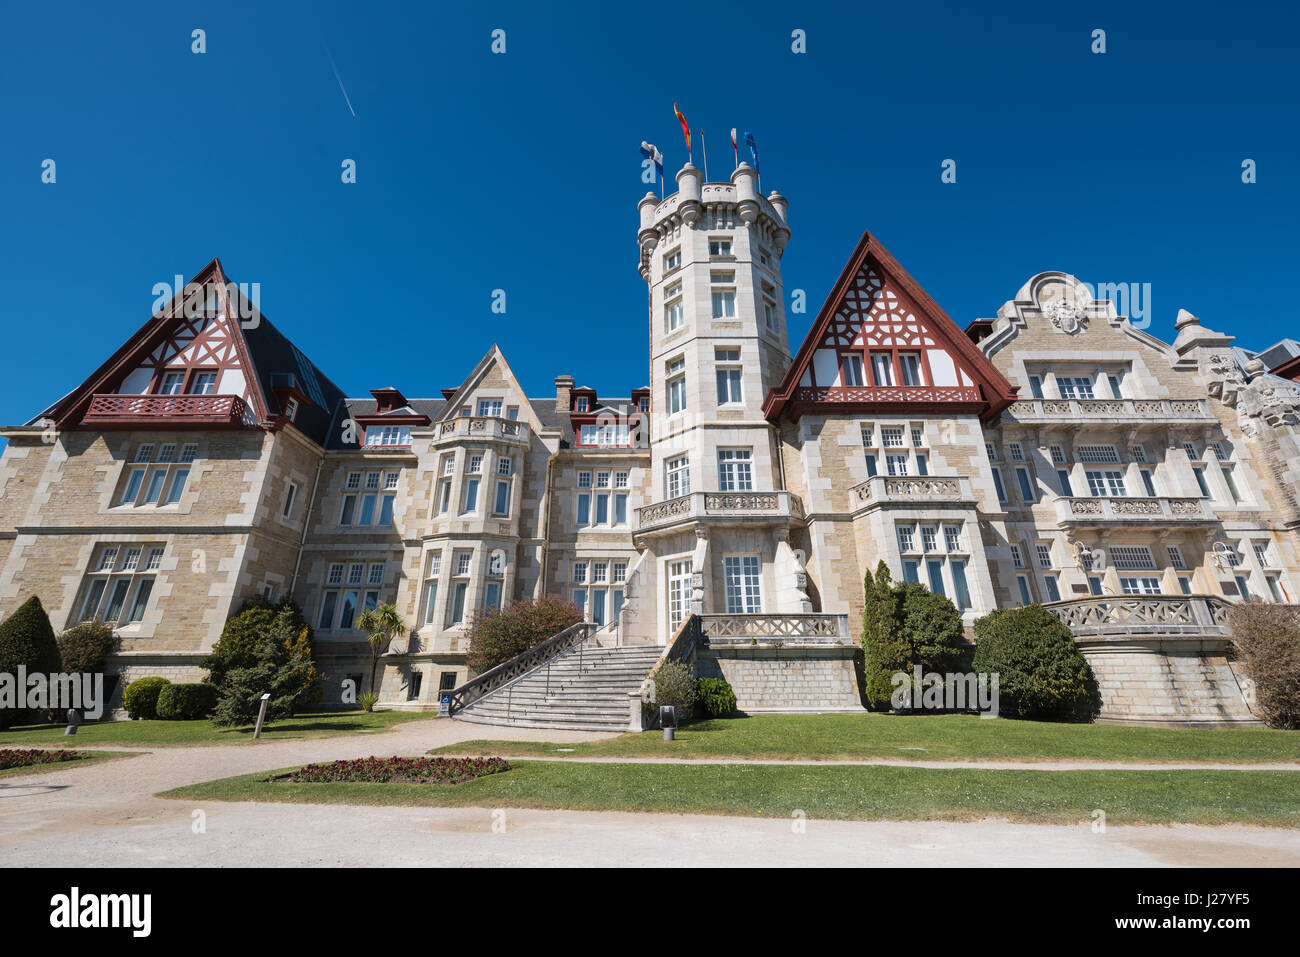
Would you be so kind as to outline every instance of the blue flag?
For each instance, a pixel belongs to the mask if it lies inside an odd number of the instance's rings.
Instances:
[[[754,166],[756,171],[761,172],[759,160],[759,156],[756,145],[755,139],[752,132],[746,131],[744,134],[744,139],[746,144],[750,150],[754,161]]]
[[[662,154],[655,146],[644,141],[641,142],[640,152],[642,156],[653,160],[658,175],[661,181],[663,177],[663,164],[664,158]]]

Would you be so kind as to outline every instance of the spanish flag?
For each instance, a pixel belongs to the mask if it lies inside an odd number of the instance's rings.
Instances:
[[[681,111],[678,110],[676,101],[674,102],[673,109],[682,129],[689,156],[691,152],[691,132],[687,120]]]

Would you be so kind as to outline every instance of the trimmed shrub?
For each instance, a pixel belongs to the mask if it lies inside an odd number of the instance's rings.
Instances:
[[[919,583],[892,584],[888,565],[881,561],[874,576],[867,574],[864,584],[865,600],[862,642],[864,657],[864,692],[870,707],[888,710],[895,690],[894,675],[900,672],[910,676],[903,689],[910,687],[914,667],[919,665],[923,672],[947,673],[954,670],[959,662],[964,636],[960,612],[948,598],[931,592]]]
[[[1234,605],[1227,618],[1236,659],[1245,675],[1254,685],[1252,708],[1271,729],[1300,729],[1300,613],[1293,607],[1252,601]]]
[[[653,712],[652,718],[657,719],[660,706],[674,706],[678,723],[691,717],[697,698],[696,681],[691,667],[679,661],[670,660],[662,662],[651,677],[654,683],[655,699],[649,705]]]
[[[61,658],[63,671],[70,673],[98,673],[102,672],[108,656],[115,650],[118,642],[110,626],[99,620],[80,623],[64,631],[56,640]]]
[[[737,700],[733,689],[725,679],[707,677],[698,679],[696,683],[697,697],[697,707],[710,717],[722,717],[730,715],[736,711]]]
[[[53,630],[48,617],[38,597],[33,595],[15,609],[0,625],[0,673],[16,675],[19,667],[24,666],[29,674],[49,675],[60,671],[60,657]],[[0,728],[7,728],[30,713],[24,709],[0,708]]]
[[[213,710],[217,702],[218,694],[217,688],[209,683],[182,683],[178,684],[168,684],[161,689],[157,699],[156,709],[157,717],[164,720],[195,720],[207,717]]]
[[[481,674],[502,663],[511,659],[583,620],[582,612],[572,603],[554,595],[535,600],[527,599],[516,602],[502,610],[476,617],[470,626],[467,664],[477,674]]]
[[[313,635],[296,604],[287,600],[275,606],[260,597],[248,600],[227,623],[219,640],[201,666],[209,671],[209,681],[218,688],[218,700],[212,715],[214,723],[224,726],[248,724],[256,720],[263,694],[271,694],[267,709],[268,721],[288,717],[319,702],[323,695],[323,677],[315,665]]]
[[[133,681],[124,689],[122,703],[130,718],[153,720],[158,718],[157,708],[160,695],[163,689],[171,683],[167,678],[156,676],[147,676]]]
[[[976,672],[999,675],[999,712],[1026,718],[1082,719],[1096,713],[1100,703],[1096,682],[1091,669],[1075,642],[1069,629],[1047,610],[1036,604],[1022,607],[995,611],[975,622],[976,647],[972,666]]]

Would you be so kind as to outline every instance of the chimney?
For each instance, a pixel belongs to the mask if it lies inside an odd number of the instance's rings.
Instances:
[[[555,376],[556,398],[556,413],[570,413],[572,406],[572,394],[575,384],[573,377],[568,375]]]

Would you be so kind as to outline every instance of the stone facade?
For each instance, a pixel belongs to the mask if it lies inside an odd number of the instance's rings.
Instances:
[[[992,609],[1040,601],[1070,621],[1123,614],[1146,621],[1139,635],[1077,633],[1102,683],[1105,720],[1217,724],[1251,720],[1225,653],[1221,623],[1190,620],[1187,601],[1294,600],[1300,580],[1300,389],[1183,311],[1172,344],[1149,335],[1061,271],[1035,275],[994,316],[959,327],[872,235],[865,233],[797,352],[790,352],[780,260],[790,236],[786,198],[757,192],[757,172],[741,163],[728,183],[706,183],[690,164],[677,175],[678,192],[639,202],[639,272],[649,292],[650,383],[610,400],[563,373],[546,396],[529,396],[496,345],[458,386],[415,400],[390,387],[349,399],[268,321],[239,298],[215,260],[82,385],[24,425],[9,427],[0,470],[0,615],[38,593],[58,630],[92,615],[113,619],[123,644],[112,666],[126,679],[150,672],[191,679],[228,618],[252,595],[294,599],[314,625],[330,704],[370,679],[370,654],[355,621],[366,607],[392,602],[411,629],[382,656],[375,683],[392,707],[437,708],[439,693],[466,681],[467,630],[474,617],[521,599],[556,593],[581,605],[605,644],[664,646],[690,615],[758,616],[797,623],[813,613],[845,617],[848,639],[837,648],[730,644],[701,650],[696,666],[727,677],[749,710],[857,709],[851,636],[860,630],[863,576],[883,560],[897,579],[917,580],[953,598],[968,626]]]

